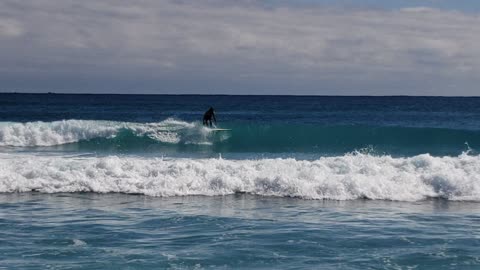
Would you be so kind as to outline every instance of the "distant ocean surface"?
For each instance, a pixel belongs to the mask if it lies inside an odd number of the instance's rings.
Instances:
[[[361,269],[480,269],[480,97],[345,97],[297,96],[105,95],[16,94],[0,94],[0,269]],[[219,132],[202,126],[202,115],[211,106],[215,108],[218,127],[232,130]]]

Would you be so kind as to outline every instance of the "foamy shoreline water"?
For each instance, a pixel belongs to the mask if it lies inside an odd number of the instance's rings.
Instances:
[[[24,192],[35,191],[49,193],[67,192],[130,193],[164,197],[173,196],[202,195],[211,196],[244,193],[267,196],[294,197],[309,199],[353,200],[366,198],[380,200],[415,201],[438,197],[453,200],[480,201],[480,156],[461,155],[457,157],[433,157],[428,154],[405,158],[395,158],[388,156],[375,156],[360,153],[334,157],[324,157],[316,160],[276,159],[244,160],[175,158],[170,159],[123,156],[87,157],[46,156],[26,154],[0,154],[0,192]]]

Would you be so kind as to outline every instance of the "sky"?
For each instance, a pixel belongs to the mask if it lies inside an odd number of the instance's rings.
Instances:
[[[178,0],[0,0],[0,92],[114,93],[131,94],[283,94],[292,95],[403,95],[480,96],[480,1],[476,0],[285,0],[198,0],[194,1]]]

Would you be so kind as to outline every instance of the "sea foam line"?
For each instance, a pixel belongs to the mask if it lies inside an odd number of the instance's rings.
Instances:
[[[71,158],[55,156],[12,155],[4,154],[0,156],[0,192],[23,192],[36,191],[48,193],[64,192],[131,193],[153,196],[224,195],[242,192],[259,195],[316,199],[351,200],[363,198],[387,200],[415,201],[433,197],[440,197],[450,200],[463,200],[480,201],[480,157],[463,154],[457,157],[433,157],[427,154],[408,158],[393,158],[389,156],[374,156],[362,154],[352,154],[335,157],[325,157],[312,161],[289,159],[235,160],[215,159],[170,159],[110,156],[104,157]]]

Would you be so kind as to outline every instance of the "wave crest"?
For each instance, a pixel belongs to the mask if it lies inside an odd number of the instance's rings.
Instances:
[[[5,122],[0,124],[0,146],[30,147],[41,146],[52,146],[72,143],[99,138],[111,139],[116,137],[122,131],[127,131],[138,137],[144,136],[159,142],[168,143],[179,143],[184,141],[188,142],[192,141],[201,143],[206,137],[209,130],[194,123],[189,123],[172,119],[168,119],[161,122],[155,123],[137,123],[106,121],[90,120],[68,120],[49,122],[35,122],[19,123]]]
[[[103,137],[108,138],[116,135],[118,128],[113,125],[109,122],[78,120],[63,120],[65,121],[45,122],[11,123],[3,123],[0,127],[0,146],[49,146],[77,142],[81,140],[87,140],[92,138]]]
[[[166,159],[110,156],[106,157],[67,158],[63,157],[43,157],[24,155],[0,155],[0,192],[21,192],[36,191],[49,193],[62,192],[83,192],[144,194],[149,196],[224,195],[238,192],[269,196],[294,197],[309,199],[351,200],[365,198],[386,200],[415,201],[433,197],[439,197],[451,200],[463,200],[480,201],[480,156],[470,156],[466,154],[456,157],[433,157],[427,154],[406,158],[395,158],[388,156],[374,156],[362,154],[351,154],[337,157],[326,157],[311,161],[287,159],[237,160],[211,159]]]

